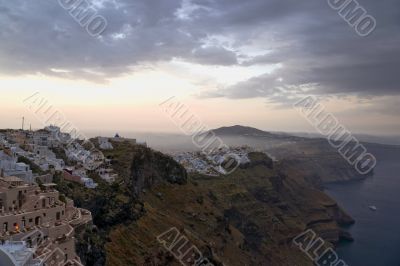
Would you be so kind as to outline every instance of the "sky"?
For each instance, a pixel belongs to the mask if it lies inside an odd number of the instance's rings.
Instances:
[[[90,0],[0,0],[0,128],[20,128],[22,117],[35,128],[43,127],[43,123],[27,106],[25,99],[36,93],[65,115],[66,119],[83,131],[104,131],[179,132],[179,129],[163,111],[160,104],[171,97],[178,99],[209,128],[239,124],[272,131],[316,131],[292,105],[308,95],[316,96],[321,102],[339,121],[353,132],[380,135],[400,135],[400,74],[400,4],[398,0],[358,0],[359,5],[376,20],[376,29],[367,36],[360,36],[326,0]],[[101,17],[106,23],[104,29],[94,37],[85,25],[90,19],[77,21],[76,13],[90,5],[94,16]],[[71,11],[65,8],[72,4]]]

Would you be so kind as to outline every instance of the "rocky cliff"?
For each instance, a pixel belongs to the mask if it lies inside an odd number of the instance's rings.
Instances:
[[[307,229],[312,229],[325,239],[334,244],[340,240],[350,238],[338,226],[353,223],[352,219],[339,208],[336,203],[313,185],[302,173],[288,168],[284,163],[277,163],[263,153],[249,153],[250,162],[228,176],[212,177],[197,175],[188,176],[183,168],[169,157],[145,147],[126,143],[113,143],[115,150],[105,152],[105,156],[111,159],[112,167],[120,174],[120,180],[111,186],[92,176],[100,185],[96,190],[88,190],[60,179],[56,181],[61,191],[74,199],[77,205],[90,209],[93,215],[95,227],[86,228],[78,238],[79,253],[86,265],[179,265],[177,259],[161,245],[157,238],[162,233],[172,228],[176,228],[195,246],[215,265],[313,265],[312,261],[296,247],[292,245],[292,239]]]
[[[332,244],[349,237],[338,227],[342,224],[349,224],[354,221],[338,207],[336,203],[322,192],[310,185],[302,176],[286,175],[282,170],[282,165],[274,165],[271,159],[262,153],[254,153],[250,155],[251,162],[229,176],[213,178],[199,175],[188,176],[187,182],[177,184],[168,178],[163,182],[155,183],[142,194],[141,198],[144,203],[145,213],[135,222],[127,226],[117,226],[110,233],[110,242],[106,243],[107,265],[178,265],[176,259],[160,245],[157,239],[158,235],[173,227],[177,228],[216,265],[312,265],[312,261],[292,244],[292,239],[306,229],[312,229]],[[145,180],[152,177],[140,176]],[[135,173],[131,176],[136,180]]]

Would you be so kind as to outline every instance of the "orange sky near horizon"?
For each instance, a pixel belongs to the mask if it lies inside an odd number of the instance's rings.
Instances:
[[[265,99],[261,98],[243,99],[233,99],[219,98],[207,99],[195,97],[197,92],[202,90],[202,85],[194,78],[185,78],[173,71],[164,70],[156,71],[152,70],[137,73],[113,79],[104,84],[78,80],[72,80],[38,75],[11,77],[0,77],[1,96],[0,101],[0,128],[21,128],[21,117],[26,117],[26,127],[31,123],[33,128],[40,128],[44,126],[27,107],[23,100],[38,92],[44,98],[56,109],[64,113],[67,120],[83,131],[121,131],[144,132],[164,132],[179,133],[180,129],[170,120],[160,107],[161,103],[171,97],[175,97],[189,108],[190,112],[201,118],[205,125],[210,128],[234,125],[245,125],[271,131],[304,132],[315,132],[314,128],[291,106],[281,107],[271,104],[267,104]],[[353,132],[380,135],[394,135],[400,133],[400,125],[392,116],[374,112],[358,112],[353,110],[367,109],[372,105],[368,100],[361,102],[355,98],[331,98],[323,101],[327,111],[332,112],[339,120],[343,124]],[[246,80],[246,73],[242,78]]]

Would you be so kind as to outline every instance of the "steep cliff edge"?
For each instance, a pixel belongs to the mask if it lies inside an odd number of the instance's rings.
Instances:
[[[324,183],[346,181],[365,178],[374,174],[372,172],[368,175],[362,175],[340,155],[339,151],[331,146],[327,139],[319,138],[307,138],[294,136],[284,133],[274,133],[263,131],[255,128],[240,126],[236,126],[219,128],[211,131],[214,134],[222,139],[224,143],[229,146],[246,145],[267,153],[275,159],[285,164],[283,171],[301,172],[308,181],[321,188]]]
[[[249,153],[250,162],[228,176],[212,177],[197,175],[187,175],[183,167],[177,163],[170,157],[142,146],[125,143],[113,143],[114,150],[104,152],[105,156],[111,160],[111,165],[119,175],[119,180],[112,185],[105,184],[95,174],[91,175],[100,185],[94,190],[88,190],[78,185],[67,182],[60,178],[56,180],[60,191],[75,200],[76,204],[92,211],[95,227],[87,228],[78,237],[79,254],[86,265],[180,265],[173,255],[165,250],[157,240],[157,236],[174,226],[215,265],[313,265],[312,261],[296,247],[292,245],[292,239],[307,229],[312,229],[325,239],[333,243],[349,238],[338,226],[353,223],[352,219],[339,208],[336,203],[313,185],[299,172],[287,170],[285,164],[275,163],[263,153]]]
[[[322,192],[314,188],[301,177],[284,175],[280,165],[273,165],[272,160],[262,153],[254,153],[249,155],[252,162],[228,176],[214,178],[198,175],[191,175],[186,183],[176,184],[169,182],[159,182],[142,194],[145,212],[137,221],[128,226],[118,226],[110,232],[111,242],[106,244],[108,265],[178,265],[177,261],[157,241],[157,236],[172,227],[176,227],[216,265],[312,265],[312,261],[290,243],[293,238],[307,229],[312,229],[329,242],[336,243],[347,235],[339,228],[339,224],[349,224],[354,221],[338,207],[336,203]]]
[[[110,233],[118,227],[128,227],[137,221],[146,211],[144,205],[144,201],[140,198],[140,194],[160,183],[185,184],[187,181],[187,175],[185,169],[170,157],[140,145],[133,145],[127,142],[116,142],[112,145],[116,148],[108,151],[103,151],[105,156],[111,161],[111,165],[119,176],[118,180],[111,185],[102,180],[96,173],[90,173],[90,177],[94,179],[99,185],[96,189],[88,189],[79,184],[69,182],[63,179],[61,175],[57,174],[54,181],[57,183],[57,188],[60,192],[74,200],[77,206],[88,209],[92,212],[94,227],[89,226],[77,236],[77,251],[85,265],[105,265],[110,255],[104,247],[109,240]]]
[[[300,174],[306,178],[308,182],[312,183],[320,187],[322,187],[324,183],[339,182],[361,179],[363,179],[373,175],[373,171],[367,175],[363,175],[357,172],[354,166],[348,163],[340,154],[337,150],[333,149],[325,139],[310,139],[305,141],[293,143],[280,149],[271,149],[269,152],[275,156],[280,162],[285,172]]]

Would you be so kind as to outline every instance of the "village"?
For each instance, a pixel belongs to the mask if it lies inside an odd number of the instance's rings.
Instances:
[[[73,139],[70,134],[61,132],[60,128],[55,126],[49,126],[41,130],[0,130],[0,265],[82,265],[75,248],[75,229],[92,224],[92,217],[90,211],[74,207],[74,202],[59,193],[54,182],[55,175],[59,176],[69,182],[73,182],[90,189],[94,189],[99,185],[90,176],[96,175],[109,184],[114,183],[118,176],[111,167],[111,159],[103,156],[101,150],[105,151],[113,149],[112,141],[117,142],[128,141],[135,144],[137,140],[121,138],[118,134],[113,138],[107,138],[99,137],[95,139],[100,150],[88,148],[88,141]]]
[[[175,161],[179,162],[180,164],[184,166],[187,171],[191,173],[198,173],[203,175],[212,176],[224,175],[228,173],[222,166],[224,162],[228,159],[235,160],[235,164],[240,165],[246,164],[250,161],[247,154],[255,150],[247,146],[243,146],[239,147],[227,147],[223,149],[215,149],[208,152],[197,151],[185,152],[177,153],[172,155]]]
[[[62,133],[58,127],[54,126],[49,126],[44,129],[36,131],[10,130],[3,130],[0,134],[0,176],[15,176],[30,184],[38,180],[45,182],[51,181],[53,175],[57,172],[61,173],[64,179],[71,182],[79,183],[90,189],[96,188],[97,186],[93,179],[88,176],[88,171],[95,172],[101,178],[107,182],[112,183],[116,180],[118,176],[111,167],[110,163],[110,159],[104,158],[100,150],[111,150],[114,148],[108,138],[101,137],[95,138],[98,143],[99,150],[89,150],[84,147],[85,142],[74,139],[67,133]],[[94,159],[97,162],[95,170],[87,167],[88,158]],[[110,140],[116,141],[126,141],[117,135]],[[38,168],[35,174],[30,167],[33,165]],[[136,140],[129,140],[133,142]],[[42,175],[39,173],[46,173]]]

